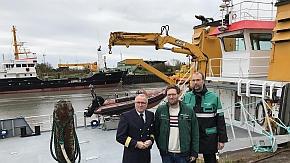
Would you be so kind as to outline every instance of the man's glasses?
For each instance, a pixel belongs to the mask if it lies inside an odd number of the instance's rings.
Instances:
[[[177,96],[177,94],[167,94],[168,97],[173,97]]]
[[[139,104],[144,105],[148,103],[145,102],[135,102],[135,104],[141,105]]]

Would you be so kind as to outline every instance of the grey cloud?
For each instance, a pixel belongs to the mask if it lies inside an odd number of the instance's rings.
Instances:
[[[45,50],[46,56],[46,60],[56,67],[60,59],[64,62],[75,62],[76,58],[81,62],[88,62],[97,60],[96,49],[101,45],[104,52],[108,52],[107,46],[110,32],[116,31],[139,32],[160,32],[160,26],[168,24],[170,28],[169,34],[184,41],[191,42],[191,38],[193,31],[192,27],[200,22],[194,18],[194,14],[202,14],[211,17],[219,10],[218,6],[222,2],[218,0],[157,0],[148,0],[144,1],[136,0],[81,0],[49,0],[45,1],[23,0],[19,1],[15,0],[0,0],[0,22],[1,20],[0,29],[1,33],[0,44],[1,53],[8,59],[12,54],[11,41],[12,36],[11,31],[12,25],[17,25],[18,35],[21,40],[27,42],[26,46],[32,51],[37,53],[40,63],[43,59],[42,54]],[[116,62],[120,60],[120,50],[123,55],[123,59],[134,56],[138,58],[150,59],[154,60],[159,59],[161,60],[178,59],[186,61],[185,55],[172,53],[173,52],[162,50],[157,51],[152,47],[134,47],[126,48],[122,46],[113,47],[114,55],[107,55],[107,62],[109,66],[116,66]]]

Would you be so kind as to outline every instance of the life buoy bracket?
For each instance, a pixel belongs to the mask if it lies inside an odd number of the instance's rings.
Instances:
[[[0,136],[7,136],[9,133],[10,132],[6,129],[2,129],[4,130],[0,130]]]

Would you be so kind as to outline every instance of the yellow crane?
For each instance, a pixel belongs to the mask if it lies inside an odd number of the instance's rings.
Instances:
[[[197,71],[207,74],[208,70],[207,71],[207,66],[209,58],[217,58],[221,57],[221,53],[219,40],[214,36],[212,37],[207,34],[213,30],[217,25],[210,26],[206,27],[201,25],[199,28],[195,29],[195,33],[192,38],[193,43],[189,43],[185,41],[178,39],[168,35],[169,27],[170,26],[166,25],[161,27],[161,33],[143,33],[121,32],[111,32],[109,42],[109,53],[111,54],[112,46],[119,45],[124,45],[128,48],[130,45],[149,46],[154,46],[156,50],[162,49],[166,50],[170,50],[175,53],[187,54],[186,55],[191,57],[191,64],[194,68],[190,70],[190,75]],[[170,44],[177,47],[168,48],[163,45]],[[163,77],[162,79],[169,83],[167,79],[169,77]],[[217,68],[219,65],[219,63],[215,63]],[[216,74],[218,70],[213,70]]]
[[[90,70],[96,72],[94,71],[98,71],[98,66],[97,62],[93,62],[95,63],[74,63],[60,64],[62,63],[58,64],[59,69],[61,67],[69,67],[82,66]]]
[[[18,60],[19,58],[19,54],[25,54],[26,56],[26,58],[28,58],[28,54],[30,54],[31,53],[29,49],[26,49],[24,46],[23,48],[24,42],[18,42],[17,39],[16,31],[17,31],[15,26],[13,26],[12,29],[13,36],[13,40],[14,52],[15,60]]]
[[[172,84],[176,84],[174,80],[173,80],[169,77],[164,74],[150,65],[145,62],[141,59],[126,59],[125,62],[125,64],[132,64],[136,65],[141,66],[149,71],[153,73],[160,78],[166,81],[167,83]]]

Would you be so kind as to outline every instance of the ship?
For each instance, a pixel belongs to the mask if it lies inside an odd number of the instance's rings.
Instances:
[[[213,18],[200,15],[195,16],[202,23],[193,27],[192,43],[187,42],[169,35],[169,26],[165,25],[161,27],[161,32],[150,33],[146,32],[111,32],[109,40],[109,54],[113,46],[123,45],[127,47],[134,46],[150,46],[157,50],[168,50],[175,53],[185,54],[190,61],[190,72],[185,81],[190,83],[190,87],[182,90],[181,101],[184,94],[188,90],[192,89],[193,83],[190,79],[195,72],[200,72],[205,74],[205,84],[208,89],[216,93],[221,100],[226,122],[232,129],[228,135],[232,134],[235,140],[229,141],[242,141],[233,129],[238,127],[247,130],[250,144],[256,151],[268,151],[275,152],[279,145],[290,141],[289,131],[290,118],[289,91],[290,93],[289,57],[288,53],[289,49],[289,12],[290,0],[279,0],[275,3],[269,2],[244,1],[234,4],[232,0],[222,0],[220,7],[221,19],[215,21]],[[156,70],[149,65],[147,68],[153,72],[169,84],[177,84],[174,80]],[[254,138],[251,133],[260,134],[265,137]],[[168,43],[175,47],[166,47]]]
[[[56,91],[68,90],[83,89],[88,88],[89,85],[93,85],[95,88],[108,87],[115,87],[121,82],[123,77],[127,74],[127,71],[116,69],[108,71],[103,69],[96,72],[91,72],[88,77],[78,78],[71,78],[49,79],[40,79],[37,75],[36,67],[38,63],[37,62],[37,56],[29,57],[30,51],[22,46],[25,44],[22,42],[18,42],[16,38],[16,28],[14,25],[12,29],[14,44],[13,43],[14,49],[15,60],[3,61],[2,66],[0,70],[0,94],[17,93],[37,92]],[[25,57],[21,58],[20,59],[19,54],[25,54]],[[99,49],[98,50],[98,55],[103,53]]]
[[[217,93],[221,100],[226,119],[229,141],[220,153],[225,155],[224,160],[220,158],[219,162],[239,162],[247,160],[247,153],[246,149],[250,148],[257,152],[275,152],[278,145],[282,146],[290,141],[289,118],[290,77],[288,73],[289,67],[289,34],[289,14],[290,0],[277,0],[276,3],[268,2],[245,1],[234,5],[231,0],[223,0],[221,6],[222,20],[213,21],[213,19],[197,16],[203,23],[194,27],[194,34],[192,38],[192,44],[183,42],[182,40],[170,38],[171,43],[178,43],[179,48],[171,48],[173,52],[184,52],[196,57],[191,61],[197,65],[195,70],[191,70],[191,74],[199,70],[206,74],[206,86]],[[0,149],[2,159],[12,163],[23,162],[51,162],[55,160],[50,157],[47,149],[49,140],[49,132],[44,132],[38,136],[26,138],[24,142],[18,137],[20,133],[19,124],[15,122],[20,118],[1,120],[4,127],[1,132],[3,148]],[[115,130],[103,132],[99,129],[77,129],[79,139],[82,138],[79,144],[82,148],[82,161],[117,162],[121,161],[123,147],[115,142]],[[154,45],[160,40],[160,33],[155,34],[145,33],[143,37],[133,37],[134,39],[125,40],[127,45],[151,45],[155,48],[169,49]],[[260,155],[252,156],[250,162],[269,162],[270,157],[282,157],[278,154],[289,150],[283,150],[267,156]],[[161,162],[158,149],[154,144],[152,151],[152,162]],[[275,4],[276,17],[270,16],[270,20],[265,20],[266,13],[261,13],[266,9],[265,5],[269,5],[272,9],[268,10],[272,15]],[[236,160],[239,155],[236,150],[245,149],[240,160]],[[169,83],[176,83],[164,76],[163,79]],[[32,129],[26,126],[27,134],[33,133]],[[151,35],[158,36],[157,39],[152,39]],[[14,148],[15,141],[20,148]],[[114,44],[123,45],[121,41]],[[50,115],[43,119],[49,119]],[[170,37],[167,32],[166,38]],[[201,57],[207,55],[206,59]],[[250,3],[247,8],[246,3]]]

